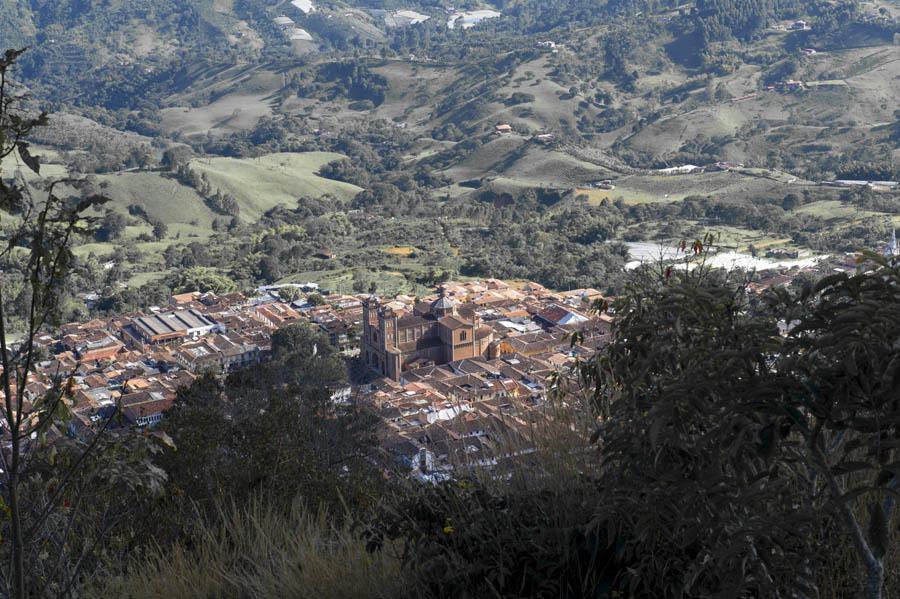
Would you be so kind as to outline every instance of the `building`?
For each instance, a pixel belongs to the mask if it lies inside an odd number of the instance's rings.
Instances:
[[[573,310],[557,304],[551,304],[536,315],[534,319],[552,326],[574,326],[589,322],[589,318]]]
[[[177,306],[189,305],[191,303],[200,301],[202,294],[198,291],[193,291],[172,295],[169,300],[170,305]]]
[[[275,303],[273,302],[256,307],[255,314],[258,319],[268,325],[277,328],[299,321],[301,317],[299,313],[288,305],[283,303]]]
[[[156,391],[140,391],[122,397],[122,414],[126,422],[136,427],[154,427],[162,420],[163,412],[172,407],[173,400],[162,392]]]
[[[188,309],[136,317],[121,329],[123,341],[132,348],[145,350],[149,347],[168,344],[192,338],[198,338],[211,332],[217,327],[217,323],[207,316],[195,309]]]
[[[799,249],[778,248],[765,251],[765,257],[770,259],[791,260],[800,259],[801,253]]]
[[[99,338],[86,340],[75,348],[76,353],[80,360],[87,362],[101,361],[113,359],[124,347],[123,343],[111,335],[107,334]]]
[[[257,343],[236,333],[212,335],[196,341],[182,344],[173,354],[174,359],[182,366],[188,370],[195,373],[208,372],[227,372],[254,364],[259,363],[263,357],[263,353]]]
[[[439,298],[422,310],[418,305],[412,313],[382,305],[377,298],[369,298],[363,304],[363,325],[362,356],[368,367],[393,380],[399,380],[403,372],[412,368],[445,363],[487,355],[494,340],[493,328],[481,323],[481,318],[471,310],[460,310],[457,303],[443,289]]]
[[[294,28],[295,22],[291,18],[284,15],[273,18],[273,22],[281,28],[285,29]]]
[[[349,351],[354,349],[354,345],[355,335],[353,329],[353,324],[337,318],[327,320],[323,320],[317,323],[322,332],[328,335],[330,342],[341,351]]]

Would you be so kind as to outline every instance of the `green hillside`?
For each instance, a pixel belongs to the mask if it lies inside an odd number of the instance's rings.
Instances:
[[[109,196],[118,210],[127,211],[128,206],[138,206],[146,212],[150,220],[163,222],[170,225],[179,224],[190,224],[201,229],[209,229],[216,215],[209,209],[203,199],[195,190],[180,183],[172,177],[156,172],[127,172],[100,176],[101,181],[108,184],[104,192]]]
[[[57,176],[69,170],[96,176],[128,221],[121,237],[95,240],[81,248],[131,255],[128,282],[143,282],[166,271],[159,254],[167,252],[169,264],[197,264],[220,269],[245,285],[307,276],[344,289],[378,283],[394,290],[420,289],[445,272],[461,276],[500,276],[560,285],[619,285],[621,259],[606,241],[678,240],[714,227],[736,238],[734,247],[775,243],[827,253],[882,245],[900,202],[891,189],[839,189],[825,184],[835,179],[900,179],[900,129],[895,98],[900,94],[900,8],[888,0],[755,3],[740,8],[731,0],[674,6],[638,1],[563,0],[477,3],[503,14],[468,28],[447,28],[449,3],[352,0],[317,2],[309,13],[290,2],[211,0],[89,2],[2,2],[6,39],[25,36],[34,48],[23,61],[20,77],[59,114],[57,128],[38,139],[54,153],[45,174]],[[414,9],[429,19],[406,26],[391,11]],[[408,257],[369,251],[373,247],[416,247]],[[664,172],[687,164],[705,168],[675,176]],[[155,240],[150,222],[168,225],[161,239]],[[543,253],[567,257],[550,268]],[[797,18],[808,23],[802,30],[789,29]]]
[[[315,173],[321,166],[344,157],[338,154],[322,152],[300,153],[277,153],[250,159],[214,158],[199,159],[191,162],[190,168],[201,175],[206,175],[213,189],[229,194],[239,202],[241,218],[252,220],[277,206],[295,206],[298,198],[331,195],[340,199],[349,199],[361,191],[358,186],[322,178]]]

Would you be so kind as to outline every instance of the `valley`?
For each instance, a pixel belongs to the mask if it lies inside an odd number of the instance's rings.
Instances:
[[[54,97],[54,125],[41,141],[50,161],[44,172],[89,174],[111,199],[111,209],[128,220],[119,237],[83,241],[76,254],[117,261],[116,286],[85,291],[119,295],[137,285],[162,284],[177,268],[195,264],[214,269],[242,286],[305,279],[343,291],[375,285],[387,292],[416,292],[440,275],[526,277],[565,287],[598,283],[579,273],[590,259],[611,291],[627,258],[614,242],[674,243],[709,230],[720,235],[723,250],[778,247],[830,254],[881,245],[900,218],[897,190],[828,184],[835,180],[897,180],[900,49],[894,42],[893,3],[852,6],[846,22],[831,21],[831,8],[812,6],[807,30],[792,30],[790,18],[753,32],[751,41],[731,37],[696,46],[697,18],[672,5],[628,13],[609,5],[596,14],[573,10],[578,27],[555,26],[557,6],[502,11],[486,4],[453,14],[414,3],[383,10],[360,3],[195,2],[190,15],[163,2],[153,4],[165,27],[89,21],[90,12],[73,16],[73,28],[50,39],[45,26],[27,70],[36,93],[60,80],[40,62],[60,44],[102,50],[84,63],[81,78],[101,77],[91,105]],[[518,265],[518,238],[535,248],[562,248],[573,257],[569,268],[549,270],[539,257]],[[143,96],[117,100],[125,80]],[[19,9],[20,31],[29,31],[30,11]],[[92,153],[73,149],[90,139]],[[123,3],[112,14],[129,14]],[[108,35],[88,41],[100,29]]]

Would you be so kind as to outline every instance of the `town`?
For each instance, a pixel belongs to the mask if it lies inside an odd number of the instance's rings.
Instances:
[[[496,440],[525,436],[532,412],[545,406],[549,378],[602,347],[608,335],[611,316],[597,309],[605,298],[594,288],[553,292],[534,282],[509,283],[492,280],[443,284],[433,295],[418,298],[402,295],[386,300],[367,295],[320,294],[316,284],[262,287],[253,294],[182,293],[171,297],[167,306],[153,306],[142,312],[63,325],[53,334],[44,334],[36,340],[42,357],[29,381],[25,399],[34,403],[62,379],[67,380],[71,412],[70,433],[95,428],[120,409],[122,426],[148,429],[157,426],[179,391],[207,372],[221,375],[268,360],[272,333],[282,327],[302,323],[319,328],[347,359],[351,386],[329,390],[334,401],[363,401],[382,417],[385,431],[382,444],[394,461],[427,476],[438,476],[462,458],[473,464],[497,461]]]
[[[350,384],[329,390],[333,401],[359,401],[377,414],[382,422],[381,444],[387,468],[400,468],[426,480],[440,480],[459,465],[502,468],[504,460],[529,452],[529,439],[537,414],[548,406],[550,382],[571,374],[577,362],[591,357],[608,342],[613,317],[601,292],[591,288],[558,292],[529,281],[509,282],[491,279],[446,283],[425,297],[324,294],[314,283],[265,286],[251,294],[235,293],[220,295],[196,291],[172,295],[167,306],[153,306],[142,312],[67,324],[36,339],[42,357],[29,381],[25,399],[33,403],[63,378],[68,378],[71,414],[70,433],[96,428],[120,410],[121,426],[150,430],[161,422],[180,390],[204,374],[224,375],[266,361],[271,354],[271,334],[284,326],[302,324],[318,328],[347,360]],[[757,273],[748,289],[755,293],[790,282],[808,267],[776,269]],[[855,269],[855,255],[828,261],[838,271]],[[897,246],[895,236],[885,253],[892,256]]]

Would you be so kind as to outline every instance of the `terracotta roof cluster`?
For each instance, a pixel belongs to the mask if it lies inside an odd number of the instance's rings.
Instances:
[[[534,283],[511,284],[492,279],[473,282],[449,282],[431,297],[396,296],[382,304],[399,315],[401,321],[438,325],[431,304],[444,301],[448,311],[439,321],[451,329],[478,323],[476,335],[494,335],[498,357],[469,359],[436,366],[426,361],[404,372],[399,383],[383,378],[355,391],[359,397],[374,406],[386,423],[384,443],[388,456],[424,476],[453,469],[462,463],[494,466],[527,450],[530,421],[546,404],[549,375],[565,371],[580,357],[589,356],[606,342],[610,319],[591,313],[591,304],[601,296],[593,289],[556,293]],[[364,295],[326,295],[324,305],[310,305],[306,291],[291,303],[263,291],[256,296],[193,293],[173,295],[168,305],[141,312],[65,325],[36,339],[48,357],[37,365],[24,394],[31,403],[63,381],[69,381],[74,429],[97,427],[119,406],[128,425],[143,427],[156,425],[173,402],[179,389],[189,385],[204,371],[222,372],[267,360],[271,351],[271,334],[279,328],[299,321],[318,325],[348,356],[358,349]],[[574,328],[583,331],[583,339],[573,348],[570,339]]]
[[[412,363],[397,382],[383,377],[360,390],[360,397],[373,405],[387,425],[382,444],[391,467],[408,468],[411,475],[439,481],[460,466],[500,467],[504,461],[519,459],[530,452],[530,426],[536,414],[545,408],[550,375],[567,374],[578,359],[589,357],[608,342],[611,318],[591,311],[594,303],[604,298],[597,290],[583,289],[559,293],[530,282],[514,286],[494,279],[488,281],[443,284],[440,294],[420,299],[399,297],[381,302],[398,314],[401,325],[438,323],[448,328],[469,327],[475,318],[498,343],[499,357],[468,359],[441,365]],[[431,310],[442,301],[456,313],[437,318]],[[572,330],[582,331],[584,335],[574,347],[571,341]]]
[[[151,307],[143,312],[62,325],[57,332],[41,334],[35,341],[50,356],[35,366],[26,391],[27,401],[31,402],[55,388],[63,381],[70,381],[72,395],[68,400],[75,415],[75,428],[96,426],[119,405],[128,425],[153,426],[172,404],[178,388],[191,384],[199,374],[207,371],[224,372],[263,361],[269,357],[271,350],[271,334],[280,327],[301,321],[312,322],[337,339],[350,339],[361,318],[361,299],[353,296],[328,296],[335,303],[313,308],[306,303],[305,297],[291,304],[267,295],[250,297],[237,293],[220,295],[192,292],[173,295],[166,307]]]

